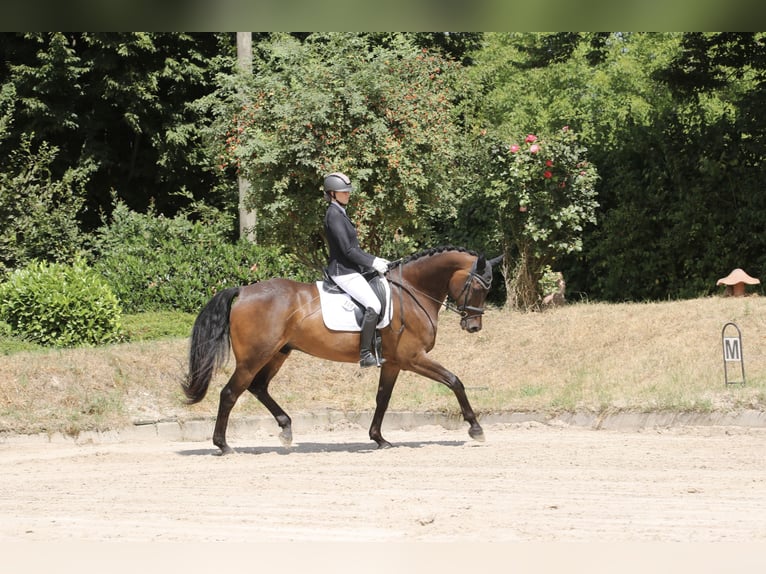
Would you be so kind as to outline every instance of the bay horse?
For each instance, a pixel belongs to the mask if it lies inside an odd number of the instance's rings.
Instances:
[[[271,412],[281,429],[280,440],[286,447],[292,443],[291,419],[268,392],[268,385],[293,350],[328,360],[353,363],[359,360],[360,332],[343,332],[328,330],[323,321],[318,289],[316,283],[302,283],[282,278],[275,278],[245,286],[225,289],[214,295],[196,317],[192,330],[189,351],[189,370],[181,385],[190,405],[204,399],[214,372],[225,363],[231,349],[236,360],[235,370],[221,392],[212,442],[225,454],[233,452],[225,438],[230,412],[243,391],[248,390]],[[442,306],[459,312],[461,328],[472,334],[481,329],[485,302],[492,280],[492,268],[503,256],[488,260],[482,255],[458,247],[446,246],[420,252],[392,264],[386,276],[391,286],[392,317],[389,325],[381,330],[383,363],[380,369],[376,406],[369,431],[370,438],[381,448],[392,447],[381,435],[381,424],[400,370],[411,371],[443,384],[455,394],[465,421],[469,423],[468,435],[476,440],[484,440],[483,431],[468,401],[463,384],[458,377],[428,356],[436,341],[438,314]],[[447,303],[448,295],[455,305]]]

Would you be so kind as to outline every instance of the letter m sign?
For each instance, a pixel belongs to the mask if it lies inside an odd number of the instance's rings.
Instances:
[[[735,324],[730,322],[724,325],[721,335],[722,345],[723,351],[725,384],[739,383],[744,384],[745,380],[744,363],[742,345],[742,335],[740,329]],[[728,365],[733,362],[739,362],[741,377],[741,381],[733,381],[729,379]],[[731,329],[736,330],[736,336],[732,336]],[[727,335],[727,327],[730,331]]]
[[[724,361],[741,361],[742,357],[740,342],[740,339],[736,337],[725,337],[723,340]]]

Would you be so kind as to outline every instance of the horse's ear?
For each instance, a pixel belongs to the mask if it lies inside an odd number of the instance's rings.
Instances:
[[[490,260],[489,259],[489,264],[493,267],[499,263],[504,259],[504,254],[501,254],[501,255]]]
[[[478,258],[475,264],[476,271],[477,273],[482,274],[486,268],[486,264],[487,262],[485,257],[482,253]]]

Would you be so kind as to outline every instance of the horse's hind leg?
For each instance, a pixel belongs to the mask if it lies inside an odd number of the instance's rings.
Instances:
[[[292,440],[291,419],[269,394],[268,389],[269,382],[276,374],[288,356],[291,350],[282,350],[273,357],[257,374],[248,389],[270,412],[274,417],[281,429],[279,437],[283,446],[288,447],[292,444]]]
[[[243,367],[238,364],[234,372],[227,383],[221,391],[218,412],[213,437],[213,443],[221,449],[221,454],[225,455],[234,452],[227,443],[226,438],[226,432],[230,413],[239,397],[249,385],[253,379],[252,371]]]

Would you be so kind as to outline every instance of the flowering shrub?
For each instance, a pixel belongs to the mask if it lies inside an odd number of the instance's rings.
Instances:
[[[496,144],[491,150],[491,187],[487,194],[499,216],[507,262],[516,262],[516,268],[506,278],[510,302],[513,306],[527,308],[536,306],[540,298],[539,282],[546,268],[554,263],[558,256],[582,250],[582,230],[587,223],[595,224],[597,169],[587,160],[585,147],[579,144],[574,130],[566,127],[546,139],[532,133],[527,135],[519,142]]]
[[[284,35],[275,35],[271,42],[259,44],[259,70],[245,87],[246,100],[238,104],[233,120],[224,124],[227,130],[219,158],[219,169],[235,169],[252,183],[248,206],[258,208],[258,240],[279,245],[300,246],[306,257],[321,266],[326,258],[320,219],[325,207],[320,188],[325,173],[341,170],[352,178],[355,192],[349,210],[364,248],[381,254],[384,245],[425,241],[430,238],[428,224],[454,209],[451,185],[458,133],[454,120],[454,102],[461,70],[454,62],[415,46],[405,35],[395,35],[386,43],[370,45],[366,36],[360,34],[316,33],[303,41]]]

